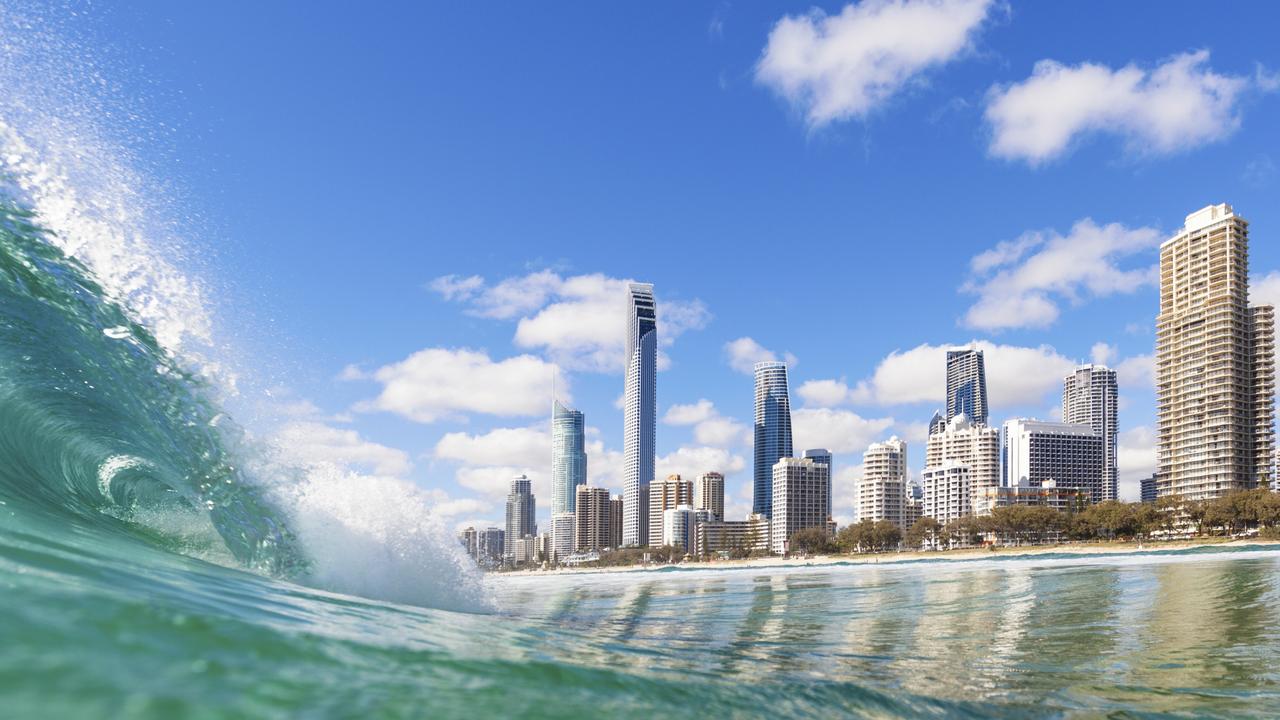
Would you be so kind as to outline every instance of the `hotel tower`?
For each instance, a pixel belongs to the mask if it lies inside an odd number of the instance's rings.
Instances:
[[[1188,499],[1212,499],[1232,491],[1270,485],[1274,436],[1274,307],[1249,305],[1248,276],[1248,223],[1227,204],[1211,205],[1187,216],[1183,229],[1160,246],[1160,310],[1157,320],[1156,360],[1158,444],[1157,492],[1163,496],[1176,495]]]

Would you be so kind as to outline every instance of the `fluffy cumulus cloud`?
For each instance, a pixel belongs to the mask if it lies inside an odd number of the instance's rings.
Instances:
[[[783,361],[793,367],[797,362],[797,358],[788,351],[780,355],[763,346],[751,337],[741,337],[725,344],[724,349],[727,361],[731,368],[738,372],[749,375],[754,375],[754,365],[759,362],[774,361]]]
[[[1117,348],[1104,342],[1097,342],[1091,349],[1091,362],[1109,366],[1117,371],[1117,382],[1122,393],[1130,390],[1153,391],[1155,387],[1155,373],[1154,356],[1150,354],[1140,354],[1121,359]]]
[[[1119,479],[1119,493],[1121,498],[1127,500],[1138,500],[1140,495],[1140,481],[1151,476],[1157,468],[1156,433],[1154,429],[1148,426],[1139,426],[1120,433],[1117,451],[1117,460]]]
[[[465,304],[469,315],[516,322],[514,342],[518,347],[541,352],[565,368],[605,372],[620,372],[625,366],[629,280],[594,274],[565,277],[551,271],[540,271],[487,284],[483,278],[450,276],[438,278],[429,286],[447,300]],[[704,327],[711,317],[701,300],[674,300],[663,297],[658,289],[658,334],[660,347],[669,347],[682,333]]]
[[[720,415],[710,400],[702,399],[696,403],[683,405],[678,404],[670,407],[663,418],[664,423],[675,426],[692,426],[695,441],[701,444],[717,447],[729,447],[752,443],[751,431],[746,425],[731,418]]]
[[[996,409],[1040,404],[1049,392],[1060,392],[1062,379],[1074,369],[1076,363],[1049,346],[1027,347],[994,343],[987,341],[974,341],[967,346],[983,350],[988,386],[989,403]],[[848,391],[847,398],[850,402],[887,406],[924,403],[931,403],[941,406],[945,401],[945,359],[947,351],[958,346],[923,344],[909,350],[892,352],[878,364],[873,374]]]
[[[383,385],[379,396],[356,405],[358,411],[386,411],[419,422],[427,423],[467,413],[481,413],[500,416],[532,416],[546,413],[551,401],[552,381],[559,371],[556,365],[527,354],[494,362],[485,352],[467,349],[430,348],[419,351],[402,361],[379,368],[367,377]],[[568,401],[568,389],[562,380],[557,393]]]
[[[842,379],[821,379],[805,381],[796,391],[806,406],[810,406],[822,408],[836,407],[849,402],[856,402],[862,398],[856,388],[852,388]]]
[[[941,66],[961,55],[971,44],[974,36],[996,3],[991,0],[865,0],[845,6],[838,15],[827,15],[817,8],[804,15],[782,17],[773,27],[755,71],[756,80],[779,95],[802,113],[811,129],[830,123],[864,116],[932,68]]]
[[[1249,300],[1251,305],[1264,305],[1269,304],[1280,308],[1280,271],[1272,271],[1264,275],[1254,276],[1250,281],[1250,293]]]
[[[853,452],[862,453],[870,443],[881,439],[884,434],[894,423],[893,418],[865,418],[851,411],[828,408],[801,408],[792,411],[792,428],[793,446],[797,453],[809,448],[824,448],[836,454]]]
[[[525,475],[532,481],[534,494],[550,501],[551,436],[547,430],[539,427],[522,427],[510,428],[498,427],[483,433],[450,432],[444,435],[437,442],[432,454],[435,459],[457,464],[455,478],[460,485],[475,491],[496,502],[508,494],[511,480],[518,475]]]
[[[407,474],[412,467],[408,456],[405,452],[365,439],[354,430],[334,428],[323,423],[310,420],[300,420],[287,423],[275,434],[274,443],[283,456],[292,461],[307,464],[322,462],[363,470],[380,476],[397,477]]]
[[[1177,55],[1149,71],[1131,64],[1117,69],[1092,62],[1073,66],[1046,59],[1037,63],[1029,79],[990,90],[986,116],[992,132],[990,151],[993,155],[1037,164],[1059,156],[1069,149],[1074,139],[1093,133],[1109,133],[1123,138],[1130,152],[1141,154],[1167,154],[1217,141],[1231,134],[1240,125],[1239,102],[1243,91],[1255,83],[1262,90],[1267,86],[1252,77],[1220,75],[1209,68],[1209,52],[1204,50]]]
[[[706,472],[720,472],[726,476],[726,485],[731,476],[743,472],[746,468],[746,462],[743,457],[723,448],[693,446],[680,448],[666,455],[658,456],[655,460],[656,474],[659,479],[674,474],[679,474],[685,479],[693,479]]]
[[[978,298],[962,319],[965,326],[990,331],[1016,328],[1045,327],[1057,320],[1062,302],[1078,304],[1088,299],[1130,292],[1155,282],[1157,266],[1146,261],[1146,255],[1160,244],[1162,236],[1158,230],[1146,227],[1132,228],[1116,223],[1100,226],[1089,218],[1077,222],[1066,236],[1051,231],[1029,233],[1014,241],[1002,243],[974,257],[970,263],[976,277],[960,289]]]

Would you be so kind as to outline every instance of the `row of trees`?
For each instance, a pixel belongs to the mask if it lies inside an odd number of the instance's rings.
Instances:
[[[1170,496],[1153,503],[1132,503],[1110,501],[1089,505],[1076,512],[1062,512],[1048,507],[1018,505],[996,508],[990,516],[960,518],[945,525],[930,517],[921,518],[904,532],[891,522],[864,520],[841,529],[833,538],[820,528],[803,529],[791,538],[791,552],[814,554],[837,552],[880,552],[903,549],[968,547],[992,540],[1008,546],[1062,541],[1129,540],[1186,535],[1232,535],[1258,528],[1263,535],[1280,539],[1280,493],[1261,488],[1228,494],[1208,501],[1187,501]]]

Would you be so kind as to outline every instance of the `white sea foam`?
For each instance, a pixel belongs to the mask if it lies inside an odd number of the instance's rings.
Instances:
[[[357,474],[327,462],[309,465],[302,481],[279,485],[274,492],[293,513],[292,525],[310,556],[313,566],[307,579],[310,584],[338,592],[422,606],[471,612],[491,610],[492,605],[483,589],[479,573],[453,537],[432,513],[430,501],[411,483],[402,480]]]

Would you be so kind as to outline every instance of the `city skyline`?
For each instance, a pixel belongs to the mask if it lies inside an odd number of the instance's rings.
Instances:
[[[797,8],[681,6],[655,25],[630,8],[589,29],[558,8],[517,15],[521,29],[567,28],[575,41],[594,48],[594,35],[623,29],[627,41],[575,64],[558,47],[531,54],[520,68],[540,83],[517,81],[500,58],[512,35],[472,39],[486,50],[457,82],[426,88],[380,48],[331,57],[324,23],[353,21],[323,8],[286,43],[248,36],[245,55],[231,59],[201,38],[235,16],[192,7],[104,19],[120,33],[166,50],[164,80],[198,100],[163,122],[200,131],[181,134],[184,179],[233,241],[208,240],[224,258],[210,282],[243,355],[261,363],[284,437],[305,437],[307,457],[353,463],[360,471],[410,481],[425,491],[439,520],[449,527],[499,525],[509,477],[526,472],[541,499],[539,526],[549,527],[552,496],[547,414],[553,376],[561,400],[584,413],[590,481],[621,493],[623,337],[614,328],[625,311],[610,299],[631,280],[655,283],[659,310],[656,476],[724,472],[727,517],[744,517],[751,499],[750,377],[738,369],[757,359],[789,360],[795,448],[826,447],[834,453],[833,515],[848,521],[865,446],[897,434],[908,442],[910,474],[918,482],[929,416],[946,402],[934,369],[944,348],[977,342],[984,351],[992,423],[1019,415],[1053,420],[1063,378],[1077,365],[1100,360],[1120,375],[1117,461],[1121,496],[1131,498],[1155,465],[1154,359],[1158,248],[1196,208],[1228,201],[1253,224],[1252,291],[1258,298],[1280,296],[1276,155],[1269,125],[1280,97],[1272,88],[1280,60],[1253,24],[1230,42],[1203,36],[1202,10],[1190,5],[1137,14],[1101,4],[1086,10],[1029,5],[986,7],[981,20],[951,23],[970,32],[926,67],[883,55],[904,81],[867,84],[859,106],[809,104],[830,74],[764,64],[784,20],[826,39],[834,26]],[[1097,125],[1048,127],[1022,114],[1043,144],[1013,144],[1007,120],[1051,80],[1080,82],[1082,68],[1112,80],[1136,78],[1122,89],[1128,103],[1160,90],[1196,110],[1197,122],[1130,111],[1122,121],[1085,102],[1078,109]],[[243,82],[280,51],[315,64],[317,77],[364,76],[348,113],[326,113],[331,85],[302,80],[288,104],[276,92],[287,76]],[[352,202],[377,218],[378,251],[335,241],[329,253],[313,253],[317,238],[362,237],[369,222],[314,212],[322,177],[369,179],[352,187]],[[399,28],[431,26],[414,62],[444,64],[464,48],[443,28],[466,21],[456,7],[427,23],[406,9]],[[776,257],[806,268],[806,281],[788,291],[769,292],[739,257]],[[307,137],[336,135],[367,126],[368,153],[328,158],[323,171]],[[1056,34],[1079,11],[1100,19],[1089,37]],[[660,45],[675,53],[670,64],[635,62],[636,52]],[[827,19],[839,18],[848,4],[822,3]],[[437,168],[429,188],[420,189],[423,167]],[[405,213],[426,198],[428,211]]]

